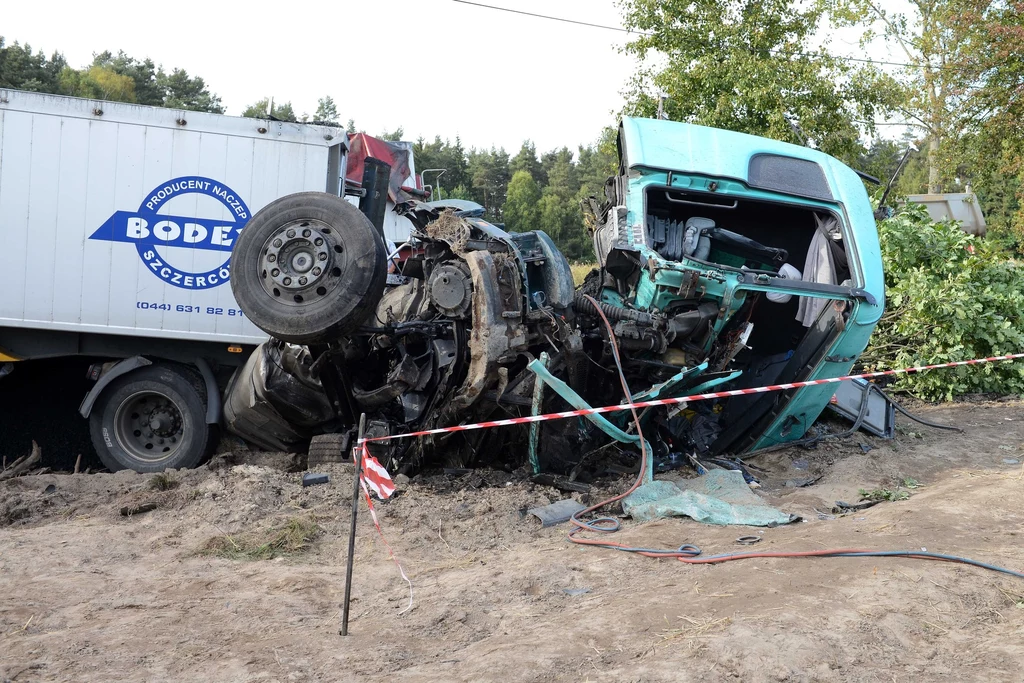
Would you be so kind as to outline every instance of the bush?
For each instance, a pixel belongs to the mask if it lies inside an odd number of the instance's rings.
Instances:
[[[887,297],[886,310],[860,362],[869,369],[887,369],[964,360],[1024,351],[1024,267],[998,246],[963,233],[954,223],[934,223],[922,205],[908,205],[879,224]],[[1024,394],[1024,361],[929,371],[899,376],[894,387],[932,401],[969,393]]]

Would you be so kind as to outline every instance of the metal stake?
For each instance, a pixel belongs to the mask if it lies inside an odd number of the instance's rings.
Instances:
[[[359,499],[363,444],[361,442],[364,436],[366,417],[364,412],[360,417],[358,429],[357,450],[353,455],[353,459],[355,460],[353,494],[348,552],[342,621],[340,635],[347,637],[350,606],[350,601],[353,567],[354,549]]]

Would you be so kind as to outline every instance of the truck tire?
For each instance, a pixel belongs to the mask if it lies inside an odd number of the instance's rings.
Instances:
[[[332,340],[352,331],[366,320],[382,298],[387,275],[386,250],[382,236],[357,208],[338,196],[316,192],[305,192],[286,196],[268,204],[251,219],[239,236],[233,251],[230,281],[233,293],[241,309],[256,326],[273,337],[290,343],[307,344]]]
[[[206,402],[205,389],[201,378],[182,366],[164,364],[144,367],[117,378],[104,389],[90,415],[90,429],[94,446],[101,461],[111,471],[129,469],[139,472],[159,472],[167,469],[190,468],[197,466],[209,452],[215,436],[211,426],[206,424]]]

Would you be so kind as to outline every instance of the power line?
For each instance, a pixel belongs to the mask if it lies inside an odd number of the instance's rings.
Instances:
[[[509,8],[485,4],[468,0],[451,0],[455,2],[461,4],[527,16],[535,18],[633,34],[641,35],[649,37],[655,35],[648,32],[631,30],[626,28],[593,23],[513,9]],[[883,61],[845,56],[831,55],[836,60],[871,64],[923,69],[926,65]],[[781,54],[787,57],[795,57],[800,56],[815,57],[819,56],[812,53],[799,52],[783,53],[778,50],[768,50],[773,54]],[[936,70],[957,70],[958,67],[944,66],[946,67],[930,67]]]
[[[452,0],[457,3],[528,16],[543,19],[556,21],[602,29],[628,33],[632,33],[649,36],[654,35],[652,34],[640,31],[634,31],[621,27],[611,26],[586,22],[570,19],[545,15],[509,8],[489,5],[467,0]]]

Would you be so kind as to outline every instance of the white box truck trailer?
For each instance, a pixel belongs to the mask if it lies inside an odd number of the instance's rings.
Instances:
[[[242,315],[229,286],[232,244],[253,214],[274,199],[304,190],[343,194],[348,143],[344,129],[149,107],[0,89],[0,359],[6,375],[17,361],[78,356],[96,360],[89,370],[96,381],[79,408],[89,420],[93,444],[108,469],[158,470],[196,465],[210,450],[222,412],[221,389],[234,368],[244,363],[251,349],[267,337]]]

